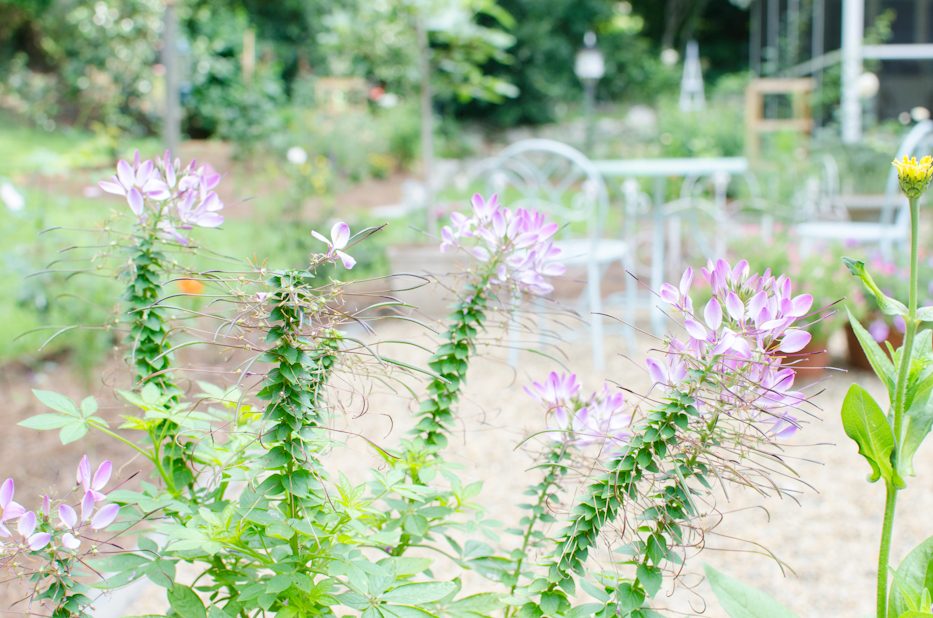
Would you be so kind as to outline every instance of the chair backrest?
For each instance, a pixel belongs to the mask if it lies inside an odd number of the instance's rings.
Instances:
[[[568,223],[585,223],[589,238],[598,238],[603,230],[608,208],[608,193],[601,175],[585,155],[563,143],[544,139],[529,139],[514,143],[495,156],[483,162],[474,172],[473,177],[482,180],[490,191],[498,193],[508,206],[530,208],[549,213],[561,225]]]
[[[892,166],[886,181],[884,206],[881,213],[881,224],[904,226],[906,228],[909,223],[909,212],[907,199],[900,193],[896,168]],[[914,126],[905,137],[898,148],[896,159],[900,159],[905,156],[924,156],[930,154],[933,147],[933,121],[925,120]]]

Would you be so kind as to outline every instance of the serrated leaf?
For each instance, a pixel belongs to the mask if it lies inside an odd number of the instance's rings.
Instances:
[[[707,580],[719,602],[730,618],[796,618],[796,615],[767,594],[730,577],[718,571],[706,564],[704,568]]]
[[[873,483],[880,478],[901,487],[904,483],[892,466],[891,457],[894,451],[895,445],[893,433],[887,419],[881,409],[869,393],[859,385],[853,383],[847,393],[843,403],[841,412],[843,427],[847,435],[857,443],[860,453],[868,462],[872,470],[869,480]]]

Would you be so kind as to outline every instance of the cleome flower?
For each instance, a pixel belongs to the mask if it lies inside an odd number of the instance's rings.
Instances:
[[[326,255],[328,259],[333,260],[339,259],[345,268],[349,270],[355,266],[356,260],[351,256],[343,251],[348,245],[350,238],[350,229],[348,224],[344,222],[337,222],[332,227],[329,240],[322,234],[316,231],[311,231],[312,236],[316,239],[328,245],[329,249]]]
[[[108,181],[101,181],[98,186],[106,192],[124,197],[141,227],[153,223],[164,238],[186,245],[190,241],[181,231],[197,227],[212,228],[221,225],[225,218],[218,212],[223,209],[223,204],[214,190],[222,177],[209,165],[199,165],[194,160],[183,168],[179,159],[173,159],[167,150],[160,159],[143,161],[137,150],[132,163],[122,160],[117,163],[116,174]]]
[[[459,247],[490,267],[493,282],[535,295],[546,295],[554,289],[546,278],[562,275],[566,269],[559,261],[561,250],[553,244],[552,239],[558,229],[557,224],[549,220],[543,213],[522,208],[511,210],[499,204],[498,196],[493,194],[488,200],[476,193],[472,199],[472,217],[458,212],[452,213],[450,224],[442,228],[440,249],[446,252]]]
[[[8,478],[0,486],[0,537],[9,537],[11,534],[5,523],[19,518],[25,514],[25,509],[18,503],[13,500],[15,492],[15,485],[12,478]]]
[[[786,438],[797,430],[797,421],[792,412],[805,400],[805,396],[793,388],[796,373],[792,366],[793,356],[803,350],[810,341],[810,334],[794,325],[809,314],[813,301],[810,294],[793,295],[791,281],[784,275],[775,277],[768,271],[762,274],[751,274],[747,261],[741,260],[733,266],[722,259],[710,262],[700,272],[702,282],[709,286],[712,296],[703,307],[701,316],[696,314],[691,294],[695,273],[688,267],[677,286],[665,283],[659,292],[662,302],[672,306],[682,319],[687,338],[670,337],[662,359],[648,358],[646,363],[650,377],[655,383],[668,390],[698,390],[698,406],[762,423],[766,433],[772,437]]]
[[[563,441],[570,446],[582,448],[598,445],[607,453],[617,452],[631,438],[630,427],[633,417],[626,408],[624,395],[605,384],[601,390],[584,397],[580,394],[581,386],[575,374],[556,373],[552,371],[545,380],[533,383],[525,388],[526,393],[540,403],[546,405],[547,426],[556,441]]]
[[[897,170],[900,188],[909,199],[918,199],[927,188],[933,178],[933,156],[924,156],[918,161],[916,157],[905,156],[900,160],[895,159],[892,164]]]

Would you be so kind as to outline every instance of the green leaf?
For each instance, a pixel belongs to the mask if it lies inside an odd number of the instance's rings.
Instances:
[[[890,398],[893,399],[896,371],[892,361],[870,334],[847,309],[851,327],[859,343],[876,375],[880,378],[887,388]]]
[[[44,430],[59,429],[74,422],[74,419],[66,415],[45,413],[30,417],[18,423],[18,425],[27,428],[38,430]]]
[[[33,390],[34,395],[47,407],[72,417],[79,417],[80,413],[75,405],[70,399],[59,393],[51,391],[37,390]]]
[[[617,589],[616,595],[619,606],[625,612],[629,612],[643,607],[645,600],[645,593],[639,589],[635,588],[631,583],[623,582]]]
[[[909,610],[917,608],[924,589],[933,590],[933,537],[929,537],[913,549],[902,561],[894,572],[889,598],[888,611],[889,616],[900,616]]]
[[[82,421],[74,421],[61,428],[59,436],[61,443],[65,445],[78,440],[88,433],[88,426]]]
[[[859,385],[852,384],[843,402],[841,415],[845,433],[857,443],[860,453],[868,462],[872,470],[869,481],[874,482],[883,477],[886,482],[892,482],[897,486],[903,486],[903,482],[893,468],[891,460],[895,445],[893,433],[887,419],[881,409],[869,393]]]
[[[925,322],[933,322],[933,306],[924,306],[926,307],[919,308],[917,313],[917,317],[920,321]]]
[[[707,580],[719,602],[730,618],[796,618],[795,614],[779,603],[771,596],[730,577],[706,564],[704,568]]]
[[[933,396],[928,395],[922,400],[915,400],[905,415],[904,436],[898,461],[898,471],[902,476],[907,475],[914,476],[913,458],[922,443],[933,427]]]
[[[167,597],[172,609],[182,617],[187,618],[206,618],[207,614],[206,610],[201,600],[194,591],[190,587],[175,583],[167,592]]]
[[[661,588],[663,576],[659,568],[640,563],[637,568],[637,578],[644,588],[650,597],[654,597]]]
[[[451,582],[427,582],[402,585],[381,595],[386,602],[415,605],[435,602],[440,600],[458,589],[457,585]]]
[[[908,310],[904,304],[884,294],[867,271],[864,262],[847,258],[843,258],[844,263],[852,274],[861,280],[865,288],[875,299],[880,310],[887,315],[893,315],[908,316]]]

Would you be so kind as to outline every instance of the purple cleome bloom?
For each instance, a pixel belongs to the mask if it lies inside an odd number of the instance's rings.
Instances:
[[[699,405],[714,406],[733,415],[744,412],[752,419],[770,425],[766,432],[773,437],[787,437],[797,430],[796,420],[790,412],[805,400],[804,395],[792,389],[796,371],[785,363],[788,358],[804,349],[810,341],[809,333],[792,325],[809,314],[813,301],[810,294],[792,295],[792,282],[784,275],[775,277],[768,271],[762,274],[750,274],[747,261],[739,261],[734,267],[721,258],[699,271],[703,280],[711,289],[712,297],[703,308],[702,317],[696,315],[690,293],[695,273],[688,267],[678,286],[664,284],[659,292],[662,301],[672,306],[682,317],[687,339],[670,338],[664,359],[647,359],[648,372],[654,382],[668,389],[683,388],[690,380],[690,368],[716,373],[726,387],[716,394],[716,401],[701,401]]]
[[[125,197],[127,203],[141,225],[146,225],[154,218],[162,237],[187,245],[189,239],[179,231],[199,227],[212,228],[221,225],[225,219],[218,213],[224,206],[214,190],[222,177],[209,165],[198,166],[195,160],[182,169],[179,158],[173,159],[167,150],[161,159],[141,161],[138,150],[132,163],[122,160],[117,163],[117,174],[108,181],[100,181],[99,186],[105,192]]]
[[[10,537],[10,530],[5,526],[5,522],[14,520],[24,515],[26,511],[21,505],[13,500],[15,492],[15,485],[12,478],[8,478],[0,486],[0,537]]]
[[[629,440],[632,415],[626,410],[624,395],[620,392],[612,390],[607,383],[601,390],[584,397],[580,395],[581,387],[576,375],[551,372],[545,380],[533,383],[525,388],[526,393],[547,407],[547,425],[555,440],[564,441],[569,445],[583,448],[598,444],[608,453],[615,453]]]
[[[492,268],[494,282],[516,288],[534,295],[546,295],[554,289],[546,278],[562,275],[566,269],[559,261],[561,250],[553,244],[552,239],[558,229],[557,224],[548,220],[543,213],[520,208],[513,210],[501,206],[495,193],[488,200],[476,193],[472,199],[473,214],[469,217],[459,212],[451,213],[451,224],[441,230],[442,241],[440,246],[442,251],[461,248]]]

